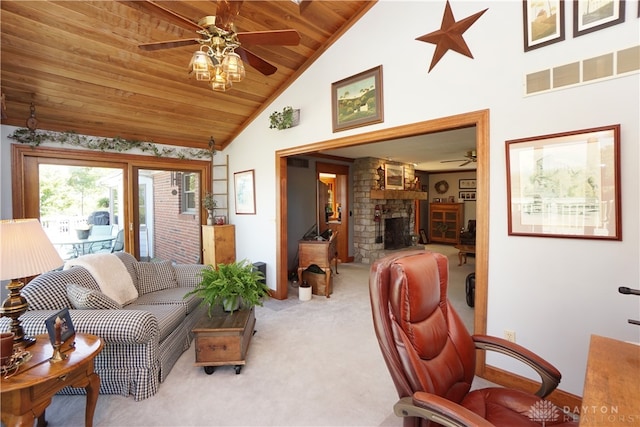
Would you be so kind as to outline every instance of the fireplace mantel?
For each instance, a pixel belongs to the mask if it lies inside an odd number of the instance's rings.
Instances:
[[[370,195],[370,199],[391,200],[395,200],[399,199],[408,200],[428,200],[428,192],[405,190],[371,190]]]

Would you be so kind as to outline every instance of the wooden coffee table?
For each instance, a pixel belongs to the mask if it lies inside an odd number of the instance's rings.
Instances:
[[[38,335],[34,344],[26,349],[32,354],[31,359],[19,367],[17,373],[7,378],[0,378],[1,401],[1,421],[8,426],[33,426],[34,420],[38,417],[38,426],[46,426],[45,409],[51,402],[52,396],[66,386],[85,388],[87,397],[85,417],[85,426],[92,426],[94,413],[98,397],[100,384],[100,378],[94,371],[94,358],[99,354],[103,347],[103,342],[99,337],[87,334],[78,333],[61,347],[61,351],[68,357],[62,361],[54,363],[49,361],[53,353],[48,334]]]
[[[210,318],[206,312],[192,330],[195,336],[195,366],[203,366],[206,374],[212,374],[216,366],[235,365],[236,374],[240,373],[242,366],[246,364],[245,358],[251,338],[255,332],[254,327],[256,322],[254,308],[238,310],[232,313],[224,312],[221,306],[215,308]]]
[[[456,245],[455,248],[458,249],[459,266],[463,265],[463,259],[465,264],[467,263],[467,254],[475,254],[475,246],[473,245]]]

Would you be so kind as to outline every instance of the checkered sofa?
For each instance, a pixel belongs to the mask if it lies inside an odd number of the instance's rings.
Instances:
[[[206,266],[197,264],[146,263],[137,261],[131,254],[122,252],[115,254],[125,266],[139,292],[136,300],[122,307],[101,293],[97,282],[88,270],[79,266],[64,270],[48,272],[32,280],[21,292],[29,304],[29,309],[20,319],[26,335],[46,334],[45,319],[64,308],[68,308],[75,331],[92,334],[102,337],[105,346],[95,360],[95,371],[101,378],[100,394],[132,395],[137,400],[142,400],[155,394],[182,353],[189,348],[193,335],[191,330],[205,310],[198,297],[190,296],[185,298],[185,294],[201,280],[199,273]],[[61,394],[75,394],[84,393],[84,389],[64,388]],[[3,317],[0,321],[0,330],[8,330],[8,319]]]

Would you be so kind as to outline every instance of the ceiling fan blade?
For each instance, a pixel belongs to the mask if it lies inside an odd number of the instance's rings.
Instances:
[[[277,68],[263,59],[242,47],[239,47],[234,50],[241,58],[245,63],[247,63],[260,72],[265,75],[270,75],[274,74],[277,70]]]
[[[215,25],[219,28],[227,31],[231,31],[235,17],[237,16],[242,5],[242,0],[218,0]]]
[[[186,46],[191,45],[198,44],[199,40],[200,39],[194,38],[190,39],[184,39],[159,42],[146,43],[138,45],[139,48],[146,51],[152,51],[173,48]]]
[[[454,160],[450,160],[440,161],[440,163],[457,162],[464,162],[467,160],[465,159],[458,159]]]
[[[472,162],[470,161],[472,160],[468,160],[458,166],[460,167],[464,166]]]
[[[204,28],[187,18],[171,10],[160,4],[150,0],[146,0],[146,4],[147,4],[153,7],[163,15],[170,20],[179,25],[185,25],[193,30],[198,31]]]
[[[301,39],[299,33],[295,30],[290,29],[286,30],[257,31],[251,32],[241,32],[237,33],[238,39],[242,44],[269,45],[280,45],[295,46],[299,44]]]

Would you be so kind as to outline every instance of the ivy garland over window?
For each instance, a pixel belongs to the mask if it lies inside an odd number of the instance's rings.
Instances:
[[[66,144],[91,150],[123,152],[134,149],[138,149],[144,152],[149,152],[158,157],[195,158],[199,159],[206,158],[211,158],[215,155],[216,151],[211,140],[209,144],[210,150],[184,148],[162,147],[155,143],[151,142],[145,142],[134,140],[128,140],[119,137],[113,138],[100,138],[83,136],[71,131],[66,132],[32,131],[25,128],[17,129],[17,130],[8,137],[22,144],[28,144],[32,147],[36,147],[47,141],[61,144],[62,145]]]

